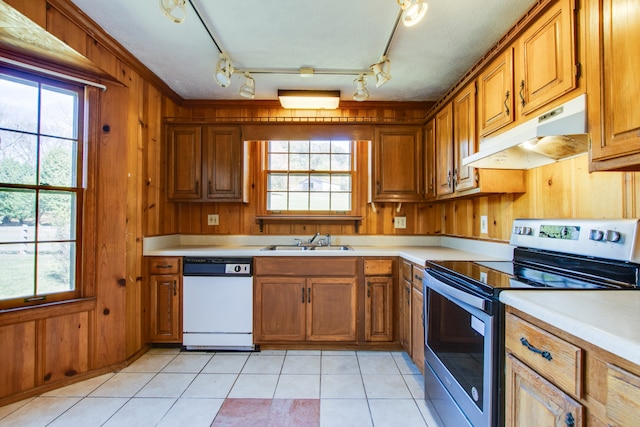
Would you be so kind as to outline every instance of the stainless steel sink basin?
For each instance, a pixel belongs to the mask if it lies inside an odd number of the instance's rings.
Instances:
[[[309,250],[320,251],[336,251],[353,250],[353,248],[347,245],[322,246],[316,245],[271,245],[260,249],[266,251],[305,251]]]

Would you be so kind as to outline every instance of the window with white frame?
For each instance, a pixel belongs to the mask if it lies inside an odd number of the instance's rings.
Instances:
[[[0,284],[0,306],[7,307],[66,299],[78,296],[76,280],[80,250],[78,229],[81,215],[82,155],[82,129],[83,87],[51,80],[38,76],[0,68],[0,264],[4,267]]]
[[[352,210],[352,188],[354,165],[354,142],[347,140],[272,140],[266,142],[266,210],[272,212],[338,212],[345,213]]]

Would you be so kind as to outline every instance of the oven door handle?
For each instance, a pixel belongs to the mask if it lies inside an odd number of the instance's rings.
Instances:
[[[425,280],[426,278],[426,287],[430,288],[445,296],[484,311],[486,301],[482,298],[455,288],[442,282],[428,272],[426,270]]]

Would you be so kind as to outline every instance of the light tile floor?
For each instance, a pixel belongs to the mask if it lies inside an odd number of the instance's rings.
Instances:
[[[178,349],[154,348],[127,368],[62,388],[0,408],[0,426],[174,426],[247,425],[228,416],[249,402],[254,410],[270,416],[256,425],[308,425],[307,421],[296,421],[296,417],[285,419],[289,411],[311,414],[315,421],[309,424],[331,427],[336,426],[418,426],[439,427],[443,425],[431,403],[424,399],[423,377],[405,352],[334,351],[266,351],[251,353],[182,352]]]

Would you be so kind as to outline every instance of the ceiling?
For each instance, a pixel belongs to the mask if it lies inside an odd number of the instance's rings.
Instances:
[[[392,79],[376,89],[374,77],[367,77],[371,101],[436,101],[451,87],[491,48],[536,1],[532,0],[428,0],[429,8],[426,17],[413,27],[406,27],[401,23],[394,29],[400,8],[394,0],[279,0],[275,1],[253,0],[234,1],[212,0],[187,0],[186,20],[179,25],[163,16],[159,0],[72,0],[76,5],[184,99],[231,100],[243,99],[237,91],[245,80],[241,74],[233,74],[231,86],[222,89],[213,78],[219,51],[191,6],[196,7],[220,48],[227,53],[236,69],[289,70],[295,74],[254,74],[257,100],[276,100],[278,89],[320,89],[341,90],[341,100],[352,100],[355,75],[315,75],[303,78],[295,72],[302,67],[310,67],[316,70],[368,70],[370,65],[379,62],[388,44],[388,55]]]

